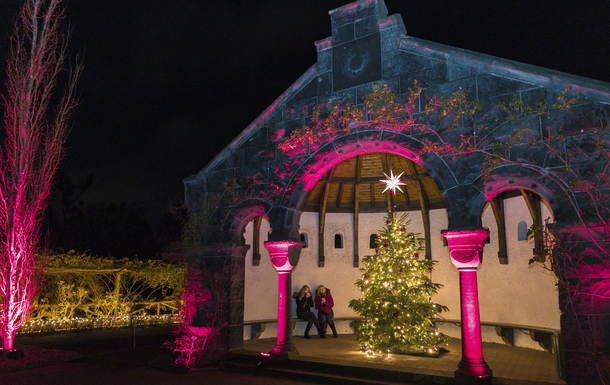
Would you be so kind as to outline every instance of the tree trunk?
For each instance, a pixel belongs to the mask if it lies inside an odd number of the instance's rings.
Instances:
[[[120,294],[121,276],[123,272],[122,271],[116,274],[114,292],[115,303],[114,312],[114,316],[118,316],[120,303]]]
[[[3,338],[3,355],[5,358],[12,349],[13,349],[14,345],[14,343],[15,331],[13,331],[8,334],[10,335],[5,335]]]

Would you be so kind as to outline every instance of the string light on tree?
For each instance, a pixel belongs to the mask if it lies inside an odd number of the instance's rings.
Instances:
[[[432,302],[431,298],[442,285],[432,282],[429,277],[434,261],[424,259],[419,261],[418,253],[424,249],[424,239],[418,238],[417,234],[407,232],[407,213],[398,218],[394,211],[386,219],[386,226],[380,233],[376,240],[376,254],[363,258],[362,278],[355,283],[364,296],[350,302],[349,306],[364,318],[364,322],[353,322],[361,351],[369,355],[384,355],[390,352],[425,355],[439,353],[438,345],[445,342],[446,337],[437,331],[432,321],[438,312],[447,311],[446,307]],[[398,189],[402,192],[399,186],[406,184],[400,181],[402,173],[396,176],[391,172],[387,180],[382,180],[387,186],[385,191]]]

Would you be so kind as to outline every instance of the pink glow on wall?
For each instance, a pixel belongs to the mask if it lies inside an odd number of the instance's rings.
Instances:
[[[339,8],[329,11],[329,13],[332,17],[335,14],[343,16],[343,15],[347,16],[347,15],[358,11],[364,9],[378,5],[378,0],[362,0],[357,2],[351,3]]]
[[[477,270],[482,261],[482,255],[486,238],[490,235],[484,228],[479,230],[459,231],[451,231],[443,232],[448,244],[452,263],[458,268],[460,283],[460,296],[462,329],[462,358],[455,373],[456,377],[473,377],[477,378],[492,377],[492,372],[483,357],[479,305],[478,301]]]
[[[532,179],[521,179],[509,178],[511,179],[491,180],[485,183],[486,201],[489,201],[499,194],[505,191],[516,190],[521,189],[533,192],[539,195],[543,198],[552,197],[553,193],[547,188],[536,183],[532,183]]]
[[[278,273],[278,306],[277,341],[275,346],[270,353],[277,356],[288,357],[294,354],[298,354],[293,344],[292,339],[292,271],[296,266],[302,245],[304,244],[290,241],[280,241],[276,242],[264,242],[269,252],[272,264]]]
[[[331,47],[332,45],[332,38],[330,37],[326,38],[326,39],[315,42],[315,43],[317,50],[318,51],[326,49]]]
[[[397,23],[393,17],[388,17],[386,18],[385,18],[379,22],[379,28],[381,29],[385,29]]]
[[[283,128],[272,133],[271,140],[272,142],[276,142],[283,139],[284,133],[285,135],[285,131]]]

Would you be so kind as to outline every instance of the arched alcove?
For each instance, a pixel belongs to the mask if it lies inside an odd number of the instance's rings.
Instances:
[[[508,324],[526,325],[560,330],[560,313],[556,275],[538,263],[530,264],[531,260],[541,251],[543,239],[530,239],[522,242],[518,241],[519,224],[525,222],[528,229],[535,224],[540,224],[546,221],[552,224],[554,216],[551,207],[544,197],[529,190],[516,188],[504,190],[489,200],[482,213],[482,223],[490,232],[490,243],[485,246],[482,264],[478,271],[479,298],[481,321]],[[515,330],[505,331],[505,337],[517,346],[542,349],[541,345],[527,334]],[[495,328],[482,326],[483,341],[497,342],[498,336]]]
[[[272,265],[268,251],[264,244],[271,229],[270,223],[266,217],[260,216],[248,222],[245,226],[244,237],[247,245],[251,246],[246,255],[245,272],[244,299],[244,320],[265,319],[270,319],[277,316],[277,274]],[[255,243],[258,242],[260,256],[258,264],[250,263],[255,260]],[[260,230],[255,229],[258,225]]]
[[[295,291],[304,284],[314,288],[321,284],[330,288],[333,292],[335,317],[351,317],[356,314],[348,307],[348,302],[362,295],[354,284],[361,277],[360,264],[354,263],[363,257],[375,253],[370,247],[371,237],[384,228],[389,206],[401,214],[408,211],[410,223],[407,230],[419,233],[423,239],[430,234],[438,234],[447,227],[447,216],[443,196],[433,177],[420,163],[425,163],[404,149],[392,144],[381,142],[364,152],[361,145],[347,146],[353,153],[344,147],[338,162],[326,161],[324,155],[315,156],[320,160],[319,166],[325,167],[301,182],[309,186],[309,190],[301,193],[300,204],[296,207],[299,212],[298,229],[309,234],[309,249],[302,249],[299,263],[293,272],[293,285]],[[395,196],[383,191],[385,185],[380,182],[391,170],[395,176],[402,173],[401,179],[408,183]],[[437,249],[448,260],[448,251],[442,248],[440,237],[436,237],[434,242],[430,241],[430,255]],[[343,248],[335,248],[335,238],[338,234],[343,240]],[[382,146],[386,149],[390,148],[393,152],[381,152],[377,150]],[[310,170],[319,168],[317,163]],[[297,187],[295,195],[300,193]],[[320,254],[325,258],[320,261]],[[348,328],[347,323],[341,327]],[[451,279],[456,280],[455,274]]]

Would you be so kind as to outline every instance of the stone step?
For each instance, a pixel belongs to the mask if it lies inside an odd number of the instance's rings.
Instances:
[[[454,378],[384,370],[383,369],[363,368],[335,364],[297,360],[273,362],[262,360],[260,356],[245,352],[241,354],[232,354],[229,360],[220,364],[220,369],[244,373],[295,379],[328,384],[367,385],[427,384],[450,385],[454,383]]]
[[[231,354],[228,360],[220,364],[219,368],[223,370],[266,376],[273,376],[283,378],[294,379],[327,384],[364,385],[387,385],[404,384],[421,385],[426,384],[437,385],[457,385],[458,383],[454,377],[397,371],[378,368],[351,366],[334,363],[310,361],[304,358],[282,361],[273,361],[264,359],[257,351],[243,350]],[[491,383],[495,385],[558,385],[544,381],[534,381],[500,377],[494,377]]]

